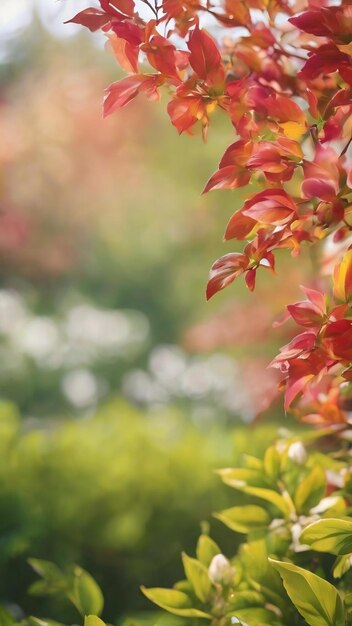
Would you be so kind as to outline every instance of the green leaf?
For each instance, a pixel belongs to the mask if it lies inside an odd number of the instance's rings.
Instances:
[[[265,475],[262,469],[242,468],[226,468],[217,471],[224,483],[236,489],[243,488],[247,486],[262,487],[272,487],[273,483]]]
[[[11,614],[2,606],[0,606],[0,626],[14,626],[16,622],[15,621]]]
[[[352,592],[349,592],[344,594],[344,601],[345,605],[348,609],[349,613],[350,612],[352,605]]]
[[[102,591],[91,575],[80,567],[77,566],[74,568],[73,589],[69,596],[70,599],[82,616],[92,614],[99,615],[103,609],[104,601]]]
[[[269,559],[270,563],[280,574],[283,579],[284,586],[291,600],[299,612],[310,626],[344,626],[345,622],[344,608],[342,600],[336,588],[328,582],[320,577],[310,572],[291,563],[277,561]]]
[[[244,453],[242,459],[243,457],[243,461],[246,468],[260,470],[262,473],[263,467],[263,461],[259,459],[258,458],[246,453]]]
[[[193,588],[190,582],[186,579],[178,581],[173,585],[173,589],[177,589],[187,594],[186,595],[192,596],[193,592]]]
[[[348,555],[344,555],[337,558],[334,564],[333,571],[333,577],[336,578],[340,578],[351,568],[352,562],[351,564],[352,554],[346,554]]]
[[[65,626],[64,624],[51,619],[45,618],[39,618],[32,616],[30,616],[27,621],[29,625],[30,626]]]
[[[214,556],[221,553],[221,551],[217,544],[207,535],[201,534],[198,540],[196,551],[197,557],[199,561],[204,565],[208,568]]]
[[[84,622],[84,626],[106,626],[104,621],[99,618],[98,616],[94,615],[88,615],[87,617],[86,615]]]
[[[278,451],[275,446],[271,446],[265,451],[264,462],[264,470],[267,475],[272,479],[276,480],[280,472],[281,461],[281,457]]]
[[[324,495],[326,483],[325,472],[320,466],[315,466],[308,475],[299,483],[295,493],[294,500],[297,512],[301,514],[309,512],[311,508],[318,504]]]
[[[310,511],[311,514],[317,514],[324,518],[345,518],[347,511],[347,506],[345,501],[342,496],[327,496],[320,501],[317,506],[313,507]]]
[[[261,623],[261,624],[266,623],[272,626],[276,625],[279,621],[277,617],[274,612],[264,608],[253,607],[251,608],[240,609],[233,612],[233,615],[238,618],[242,622],[246,623],[251,626],[252,624]]]
[[[246,493],[267,501],[274,505],[284,516],[285,518],[289,518],[292,509],[289,497],[287,498],[273,490],[264,488],[256,487],[245,487],[241,489]]]
[[[328,427],[315,430],[306,430],[301,431],[299,435],[299,439],[304,442],[310,443],[327,436],[331,435],[336,432],[335,424]]]
[[[268,587],[261,584],[257,586],[254,581],[254,586],[263,593],[267,601],[269,600],[271,604],[272,604],[280,609],[282,613],[286,613],[288,603],[287,594],[284,599],[280,594]],[[280,576],[279,578],[280,582],[281,582]],[[269,585],[270,583],[272,581],[269,581]],[[283,589],[283,593],[285,593]]]
[[[282,495],[273,489],[274,483],[262,471],[244,468],[226,468],[218,471],[224,483],[245,493],[265,500],[275,505],[285,517],[289,517],[293,507],[291,500],[288,494]]]
[[[190,557],[184,553],[182,555],[183,564],[186,576],[188,580],[191,584],[197,597],[204,603],[208,600],[211,589],[211,582],[209,578],[207,568],[198,560]]]
[[[337,555],[344,555],[352,553],[352,521],[342,519],[328,518],[324,518],[307,526],[302,533],[300,537],[301,543],[310,545],[312,549]]]
[[[240,533],[249,533],[251,530],[268,526],[271,520],[267,512],[261,507],[254,505],[246,505],[242,506],[238,506],[227,509],[213,515],[231,529]]]
[[[61,581],[65,578],[63,573],[56,564],[49,561],[31,558],[32,559],[28,559],[28,563],[37,574],[47,581]]]
[[[231,623],[234,624],[238,624],[240,626],[247,626],[249,625],[239,619],[236,615],[232,615],[231,618]],[[256,626],[255,624],[254,626]]]
[[[209,619],[213,619],[211,615],[200,610],[192,607],[192,603],[190,597],[186,594],[175,589],[155,588],[150,588],[148,589],[142,586],[141,590],[145,596],[157,605],[173,614],[185,617],[197,617]]]
[[[35,572],[44,579],[42,580],[36,581],[29,587],[28,592],[29,594],[38,596],[53,595],[60,593],[66,592],[68,585],[67,577],[64,574],[55,564],[49,561],[36,559],[29,559],[28,562]]]
[[[37,596],[47,596],[61,594],[67,592],[67,585],[66,581],[55,582],[51,582],[43,580],[33,582],[30,586],[27,591],[30,595]]]
[[[236,610],[248,608],[253,607],[263,607],[266,602],[264,595],[256,591],[250,590],[246,590],[242,591],[236,591],[229,596],[228,601],[228,609],[231,613]]]
[[[280,607],[287,604],[287,597],[282,586],[282,582],[279,573],[271,567],[268,560],[267,543],[265,539],[259,539],[241,545],[239,549],[239,561],[245,578],[253,589],[264,594],[274,604]]]

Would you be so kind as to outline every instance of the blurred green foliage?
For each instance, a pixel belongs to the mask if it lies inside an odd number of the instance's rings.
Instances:
[[[253,441],[253,431],[241,426],[233,434],[215,426],[202,430],[189,424],[183,416],[171,409],[146,416],[118,400],[111,402],[90,419],[52,423],[43,428],[33,428],[34,423],[22,422],[9,404],[0,405],[0,571],[2,596],[23,606],[28,613],[44,614],[48,606],[26,598],[25,589],[34,577],[25,561],[29,557],[51,559],[61,565],[76,562],[92,572],[104,590],[108,618],[147,605],[139,593],[139,585],[168,584],[179,570],[179,554],[182,548],[191,550],[199,533],[199,521],[211,519],[211,512],[230,505],[234,498],[220,485],[213,469],[237,460],[244,451],[261,451],[274,436],[275,427],[258,428]],[[233,547],[231,534],[215,519],[212,523],[215,537],[219,536],[224,544]]]

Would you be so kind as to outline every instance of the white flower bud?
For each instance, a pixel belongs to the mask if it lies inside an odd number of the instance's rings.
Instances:
[[[208,570],[208,574],[210,579],[213,583],[224,584],[230,584],[235,574],[235,568],[231,564],[227,558],[222,554],[218,554],[213,557]]]
[[[303,465],[306,463],[307,459],[307,453],[305,448],[302,443],[303,442],[298,441],[291,444],[288,449],[288,456],[290,460],[299,465]]]

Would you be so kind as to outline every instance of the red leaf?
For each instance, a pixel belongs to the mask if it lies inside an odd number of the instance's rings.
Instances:
[[[112,29],[115,34],[120,38],[125,40],[133,46],[138,47],[142,43],[143,39],[143,30],[134,24],[130,23],[126,21],[115,21],[112,25]]]
[[[180,50],[176,50],[175,52],[176,66],[179,70],[183,70],[187,68],[189,64],[189,53],[185,51]]]
[[[158,87],[161,81],[159,75],[135,75],[133,76],[129,76],[121,80],[110,85],[105,91],[105,96],[103,108],[104,117],[108,116],[117,109],[123,107],[136,97],[141,90],[145,91],[148,98],[153,99],[158,99]]]
[[[296,323],[302,326],[310,328],[320,328],[324,320],[320,308],[311,302],[306,301],[286,306],[289,312]]]
[[[322,200],[335,202],[338,191],[340,187],[340,165],[338,155],[332,147],[326,148],[318,144],[315,151],[314,160],[305,162],[303,167],[304,173],[304,180],[301,187],[302,191],[305,197],[312,198],[316,197]]]
[[[210,35],[204,30],[200,30],[197,26],[191,34],[189,39],[188,46],[191,53],[189,57],[189,61],[192,68],[198,76],[200,78],[208,82],[213,83],[224,78],[222,61],[220,52],[216,44]]]
[[[299,73],[298,76],[307,79],[314,79],[322,74],[326,74],[334,72],[338,70],[341,71],[346,68],[350,68],[350,56],[342,52],[333,44],[327,44],[322,46],[321,46],[315,51],[311,53],[303,68]]]
[[[252,268],[248,270],[245,275],[245,281],[250,291],[254,291],[255,286],[256,274],[256,268]]]
[[[309,178],[304,180],[301,186],[302,194],[307,198],[317,198],[328,201],[336,198],[336,190],[333,181],[326,180],[313,178]]]
[[[316,341],[316,332],[312,331],[306,331],[301,333],[292,339],[292,341],[281,349],[279,355],[277,355],[270,365],[274,367],[281,367],[282,362],[290,361],[291,359],[296,358],[302,355],[306,355],[314,349]]]
[[[99,0],[101,5],[102,9],[111,15],[113,18],[116,14],[117,17],[120,12],[131,17],[134,12],[135,5],[133,0]]]
[[[327,29],[322,20],[323,16],[323,9],[315,9],[306,11],[298,16],[293,17],[288,20],[293,24],[299,29],[311,34],[318,36],[328,36]]]
[[[248,257],[240,253],[229,253],[217,260],[213,265],[210,271],[209,280],[207,285],[206,296],[208,300],[216,293],[230,284],[240,275],[245,271],[248,265]]]
[[[292,17],[289,21],[297,27],[305,32],[312,34],[319,37],[326,37],[342,45],[347,44],[352,41],[352,8],[348,1],[345,6],[320,7],[308,10],[298,16]]]
[[[212,175],[212,176],[208,181],[202,193],[206,193],[211,190],[216,189],[230,189],[242,187],[248,184],[252,174],[242,168],[237,168],[234,166],[230,165],[220,169]]]
[[[172,123],[180,133],[187,131],[199,120],[203,120],[206,115],[206,109],[201,96],[191,96],[187,97],[176,97],[168,103],[167,110]]]
[[[281,225],[290,221],[296,216],[296,206],[291,197],[283,189],[268,189],[254,195],[253,197],[246,201],[243,210],[244,215],[264,224]]]
[[[100,29],[110,22],[110,17],[104,12],[98,9],[92,8],[87,8],[79,13],[71,19],[63,23],[73,23],[82,25],[88,28],[92,33]]]
[[[317,119],[320,117],[318,107],[318,100],[315,94],[309,89],[307,89],[307,95],[309,107],[309,111],[313,118]]]
[[[281,138],[276,142],[263,141],[260,143],[256,144],[255,148],[246,165],[251,169],[256,170],[262,170],[268,180],[275,182],[290,180],[293,174],[297,159],[301,158],[302,155],[299,144],[290,140],[285,140]]]
[[[286,385],[285,398],[284,407],[286,412],[288,410],[293,401],[297,396],[300,393],[304,390],[309,382],[314,378],[314,374],[308,373],[296,379],[289,379]]]
[[[163,74],[178,78],[176,67],[176,59],[175,54],[176,50],[174,45],[170,43],[167,39],[159,35],[156,35],[151,38],[149,43],[142,46],[142,50],[146,53],[149,63],[157,70]]]
[[[247,185],[251,178],[251,174],[246,167],[247,161],[252,152],[253,146],[252,142],[247,142],[243,140],[239,140],[228,147],[225,152],[220,162],[218,171],[214,173],[207,183],[202,193],[205,193],[212,189],[228,189],[241,187]]]
[[[288,362],[288,368],[286,373],[285,411],[287,410],[299,393],[303,391],[308,383],[316,377],[322,376],[327,369],[328,365],[326,354],[321,351],[317,350],[310,353],[307,358],[294,358]]]
[[[282,229],[268,235],[266,229],[260,228],[255,239],[245,247],[245,254],[252,259],[259,261],[266,258],[266,261],[261,265],[274,269],[274,256],[268,253],[279,245],[280,243],[282,235]]]
[[[349,308],[347,304],[340,304],[342,305],[338,305],[332,309],[329,313],[329,321],[333,322],[344,319],[347,315],[348,308]]]
[[[314,289],[308,288],[301,285],[301,289],[311,303],[315,305],[320,311],[322,315],[326,314],[326,295]]]
[[[274,273],[275,265],[275,258],[272,252],[268,251],[265,255],[265,256],[260,259],[259,264],[261,267],[269,269]]]
[[[267,106],[268,114],[272,117],[277,119],[281,122],[295,122],[302,125],[305,121],[305,116],[301,108],[291,99],[285,96],[275,94],[275,95],[268,98]]]
[[[323,338],[323,345],[329,352],[332,358],[350,362],[352,359],[352,321],[344,319],[329,323],[326,327]]]
[[[228,147],[222,157],[219,166],[221,168],[231,164],[245,166],[249,157],[252,153],[253,149],[253,143],[250,141],[246,141],[241,139],[235,142]]]

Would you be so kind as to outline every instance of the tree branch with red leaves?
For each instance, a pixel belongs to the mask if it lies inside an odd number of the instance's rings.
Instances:
[[[333,6],[326,0],[246,0],[199,1],[195,0],[163,0],[160,6],[148,4],[154,19],[145,22],[133,0],[99,0],[99,7],[88,7],[70,20],[93,31],[102,30],[108,37],[117,61],[128,76],[107,87],[104,103],[104,115],[108,115],[143,93],[148,99],[159,100],[160,87],[167,87],[169,96],[167,109],[171,122],[179,132],[193,133],[199,126],[205,140],[213,116],[217,111],[229,118],[233,128],[233,137],[215,172],[205,186],[204,193],[217,189],[227,190],[244,187],[249,191],[243,207],[232,216],[226,228],[224,239],[246,241],[243,251],[226,254],[212,265],[207,290],[208,299],[243,275],[249,289],[254,290],[258,269],[274,270],[276,250],[288,249],[294,257],[303,247],[319,245],[328,239],[339,243],[340,251],[333,277],[326,294],[314,289],[305,289],[306,300],[287,306],[287,315],[302,329],[272,362],[281,373],[286,406],[307,421],[326,424],[347,419],[342,408],[346,388],[352,379],[352,242],[351,238],[352,158],[350,154],[352,126],[352,2],[344,0]],[[227,30],[219,42],[202,26],[207,16],[207,22]],[[333,404],[336,410],[326,410],[326,403]],[[314,412],[307,408],[314,402]]]

